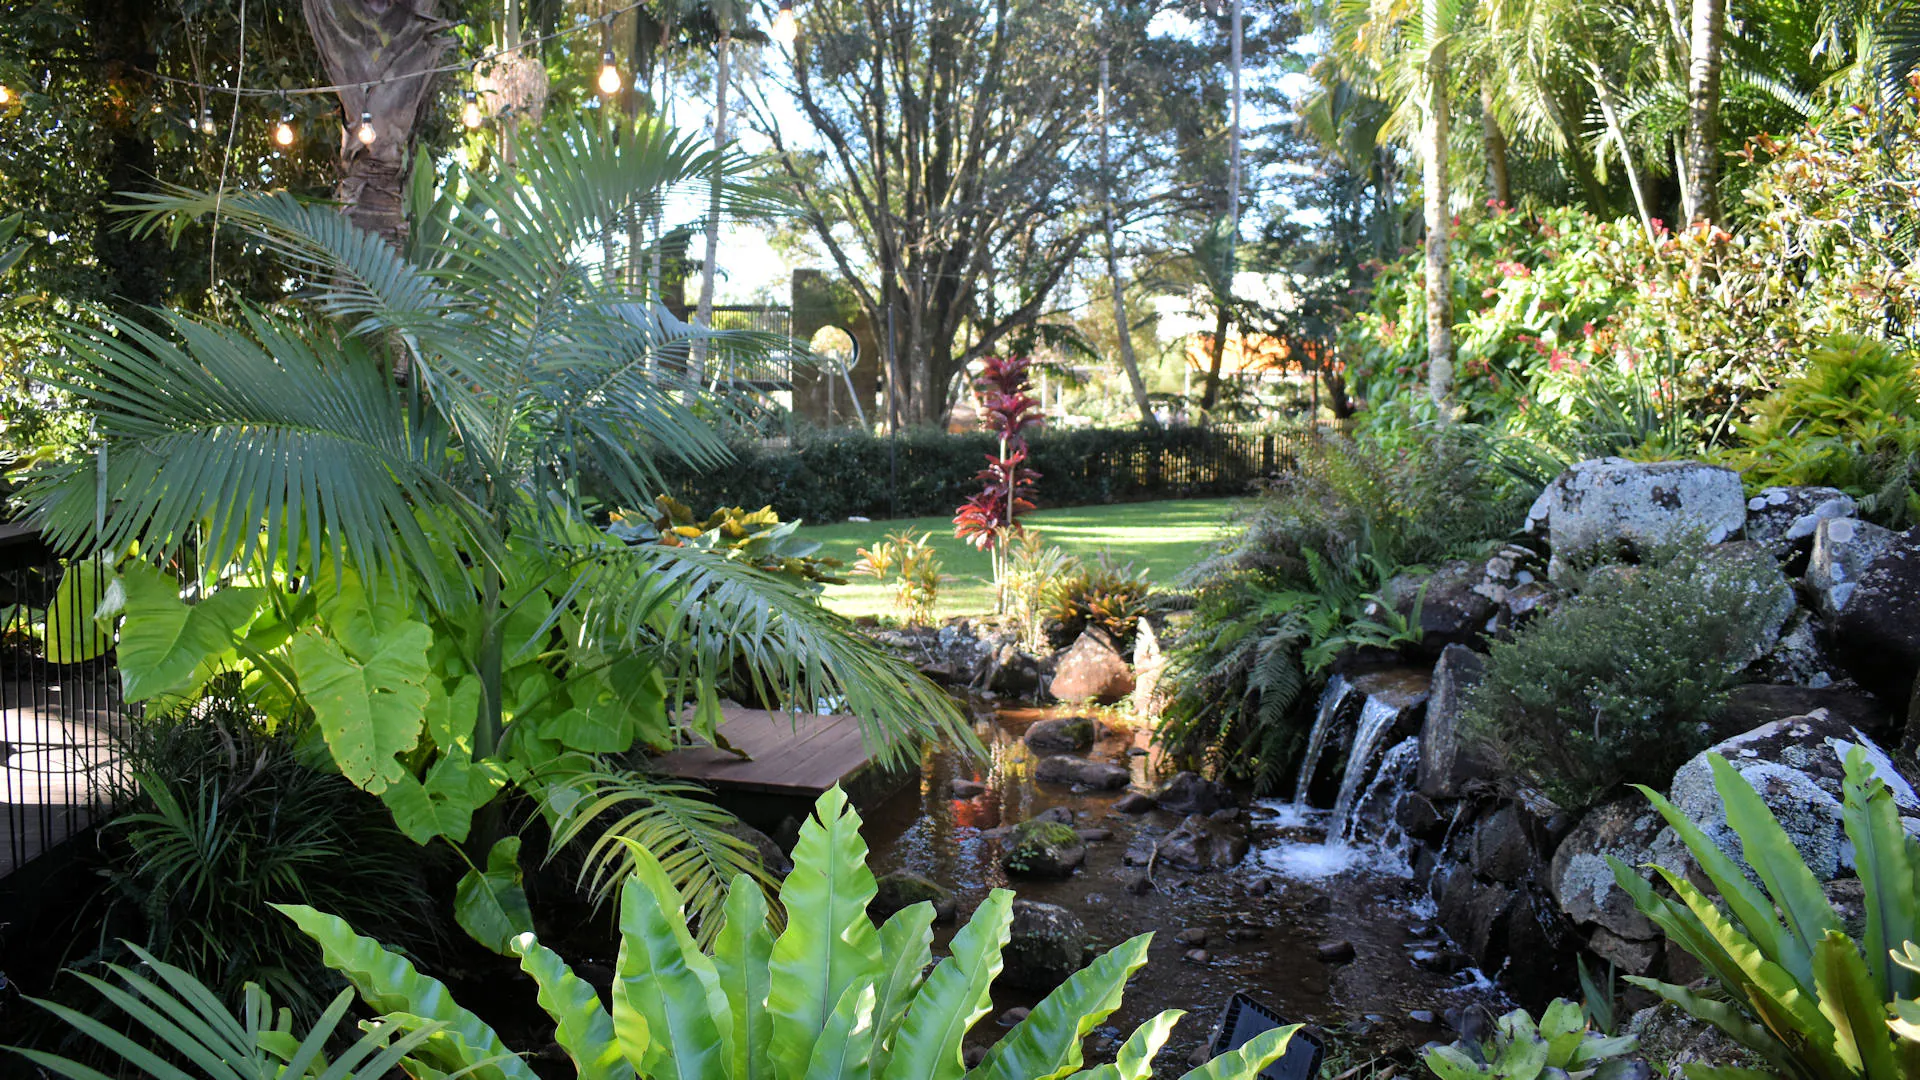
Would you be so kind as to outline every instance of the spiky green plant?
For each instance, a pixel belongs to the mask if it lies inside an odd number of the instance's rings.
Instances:
[[[1582,1080],[1625,1080],[1642,1075],[1628,1056],[1638,1045],[1632,1036],[1610,1037],[1591,1031],[1588,1017],[1579,1004],[1558,998],[1548,1006],[1537,1025],[1527,1012],[1520,1008],[1502,1016],[1488,1039],[1463,1041],[1452,1046],[1437,1046],[1426,1051],[1425,1064],[1441,1080],[1546,1080],[1550,1077],[1567,1077]]]

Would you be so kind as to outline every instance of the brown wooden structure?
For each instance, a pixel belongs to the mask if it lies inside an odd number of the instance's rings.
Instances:
[[[719,794],[737,793],[811,800],[837,783],[851,791],[875,765],[875,756],[866,745],[858,721],[852,716],[789,715],[784,713],[729,708],[718,730],[727,743],[745,753],[747,758],[713,747],[689,747],[664,755],[653,762],[662,773],[704,784]]]

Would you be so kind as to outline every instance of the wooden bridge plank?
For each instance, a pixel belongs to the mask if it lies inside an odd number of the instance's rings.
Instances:
[[[655,766],[665,774],[702,783],[720,790],[731,789],[812,799],[837,783],[845,783],[869,764],[872,758],[855,717],[804,715],[794,718],[782,713],[751,710],[727,710],[719,731],[728,743],[748,754],[750,761],[712,747],[683,748],[656,759]]]

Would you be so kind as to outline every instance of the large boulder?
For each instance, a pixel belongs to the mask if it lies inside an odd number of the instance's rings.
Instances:
[[[931,903],[934,909],[936,921],[951,921],[956,916],[956,901],[952,891],[923,876],[902,870],[897,870],[881,875],[876,881],[876,892],[867,909],[871,919],[877,923],[883,922],[901,910],[922,902]]]
[[[1593,808],[1556,849],[1549,874],[1549,888],[1561,911],[1579,927],[1605,932],[1605,936],[1594,935],[1594,941],[1631,974],[1646,974],[1658,955],[1659,930],[1638,909],[1628,894],[1617,883],[1607,860],[1610,856],[1636,868],[1648,862],[1651,846],[1665,824],[1645,798],[1635,792]]]
[[[1050,691],[1057,701],[1077,703],[1091,701],[1108,704],[1119,701],[1134,690],[1134,680],[1130,668],[1110,638],[1099,629],[1090,627],[1082,633],[1058,660]]]
[[[1519,811],[1511,804],[1504,804],[1480,819],[1475,825],[1470,850],[1470,861],[1476,874],[1482,878],[1508,883],[1519,883],[1529,878],[1538,860],[1532,840]]]
[[[1098,790],[1116,790],[1127,786],[1131,779],[1130,770],[1116,764],[1095,761],[1071,755],[1054,755],[1042,759],[1035,769],[1034,778],[1040,782],[1073,785]]]
[[[1833,518],[1819,522],[1805,578],[1816,599],[1832,651],[1861,683],[1892,699],[1903,699],[1920,665],[1920,528],[1901,533],[1849,518]]]
[[[1429,573],[1394,577],[1382,590],[1381,599],[1404,618],[1413,619],[1417,610],[1417,624],[1423,633],[1419,648],[1433,656],[1450,644],[1471,645],[1482,639],[1497,609],[1496,591],[1489,587],[1488,560],[1457,559],[1443,562]]]
[[[1158,860],[1173,867],[1191,872],[1205,872],[1231,869],[1243,859],[1250,847],[1245,831],[1235,823],[1218,821],[1195,814],[1187,816],[1174,831],[1158,843]]]
[[[1698,462],[1636,462],[1616,457],[1581,461],[1551,482],[1528,513],[1528,528],[1545,530],[1553,553],[1548,575],[1557,579],[1567,567],[1582,559],[1632,556],[1694,536],[1712,544],[1737,536],[1745,524],[1747,506],[1739,475],[1731,469]]]
[[[1046,879],[1067,878],[1086,861],[1086,849],[1077,832],[1069,825],[1057,821],[1036,819],[1023,822],[1014,827],[1001,860],[1004,869],[1012,876]]]
[[[1449,798],[1459,796],[1466,786],[1485,775],[1484,765],[1469,746],[1463,746],[1459,728],[1464,711],[1465,693],[1484,676],[1484,657],[1462,646],[1454,645],[1444,649],[1433,671],[1421,737],[1421,755],[1418,776],[1419,791],[1430,798]]]
[[[1206,779],[1191,771],[1181,771],[1170,778],[1153,796],[1159,808],[1172,813],[1207,815],[1234,805],[1232,790],[1220,782]]]
[[[1090,749],[1095,740],[1093,720],[1086,717],[1053,717],[1037,721],[1028,727],[1024,739],[1029,749],[1037,753],[1074,753]]]
[[[1061,985],[1084,965],[1088,938],[1084,925],[1067,909],[1053,904],[1017,899],[1012,904],[1013,915],[1008,943],[1003,953],[1002,980],[1013,986],[1044,995]]]
[[[1853,517],[1857,510],[1856,500],[1838,489],[1829,487],[1768,487],[1747,501],[1745,538],[1765,546],[1774,557],[1790,564],[1804,559],[1810,551],[1819,523],[1827,519]]]

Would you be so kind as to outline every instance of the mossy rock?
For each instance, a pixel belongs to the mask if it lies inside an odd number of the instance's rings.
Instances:
[[[1079,752],[1087,750],[1095,743],[1095,731],[1093,721],[1087,717],[1063,717],[1038,720],[1030,726],[1025,735],[1025,741],[1029,748],[1037,752]]]
[[[1072,827],[1053,821],[1031,820],[1015,825],[1008,848],[1000,860],[1010,875],[1038,878],[1066,878],[1085,861],[1085,845]]]
[[[880,876],[876,881],[877,892],[868,907],[869,916],[878,924],[896,913],[921,902],[931,903],[934,908],[936,921],[944,922],[952,920],[956,913],[956,902],[952,891],[925,877],[906,871],[896,870]]]

